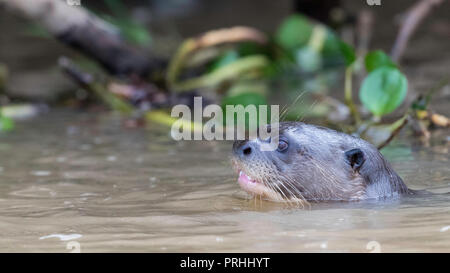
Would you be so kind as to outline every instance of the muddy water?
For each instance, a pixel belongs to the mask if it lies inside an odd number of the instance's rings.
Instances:
[[[166,128],[138,129],[124,130],[118,117],[111,114],[87,115],[80,113],[54,112],[33,120],[19,123],[15,131],[0,137],[0,252],[68,252],[72,251],[91,252],[173,252],[177,251],[200,252],[240,251],[263,252],[302,251],[325,252],[343,251],[347,252],[394,251],[450,251],[450,195],[437,195],[380,202],[343,204],[339,203],[314,205],[308,209],[290,208],[282,205],[250,199],[239,189],[229,163],[230,142],[172,142]],[[450,191],[449,144],[444,141],[425,148],[408,149],[408,142],[399,142],[386,150],[386,154],[408,185],[414,189],[434,188],[436,192]]]

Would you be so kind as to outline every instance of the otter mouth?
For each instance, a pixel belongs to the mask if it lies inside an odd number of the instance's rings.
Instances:
[[[246,174],[241,170],[239,173],[238,182],[239,184],[242,188],[247,190],[247,189],[253,192],[257,187],[264,187],[266,186],[257,181]]]
[[[260,196],[263,198],[273,201],[285,201],[285,198],[282,197],[282,195],[274,190],[267,186],[263,183],[249,176],[241,170],[240,171],[239,169],[238,174],[239,172],[238,183],[243,190],[250,194],[252,194],[256,196]]]

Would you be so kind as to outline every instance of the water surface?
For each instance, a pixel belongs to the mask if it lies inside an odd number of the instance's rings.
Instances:
[[[366,203],[333,203],[314,205],[307,210],[251,199],[239,189],[229,161],[231,142],[173,142],[166,128],[153,125],[148,129],[124,129],[118,116],[111,114],[97,115],[55,111],[32,120],[19,123],[15,131],[0,136],[0,252],[67,252],[79,250],[83,252],[248,252],[343,252],[450,251],[450,196],[445,194]],[[390,146],[385,153],[396,169],[410,187],[416,189],[433,188],[435,192],[450,192],[449,143],[444,140],[427,147],[419,146],[409,149],[411,143],[402,140]]]

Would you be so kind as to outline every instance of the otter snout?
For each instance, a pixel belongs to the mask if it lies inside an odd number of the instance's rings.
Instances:
[[[255,147],[255,143],[247,140],[242,140],[244,141],[235,141],[233,145],[233,151],[234,155],[239,157],[240,158],[248,158],[254,155],[257,147]]]

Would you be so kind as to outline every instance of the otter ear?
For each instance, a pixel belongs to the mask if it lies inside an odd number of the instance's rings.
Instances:
[[[364,154],[359,148],[354,148],[356,149],[352,149],[345,152],[345,157],[346,155],[347,160],[353,169],[356,171],[360,169],[364,162],[365,161]]]

